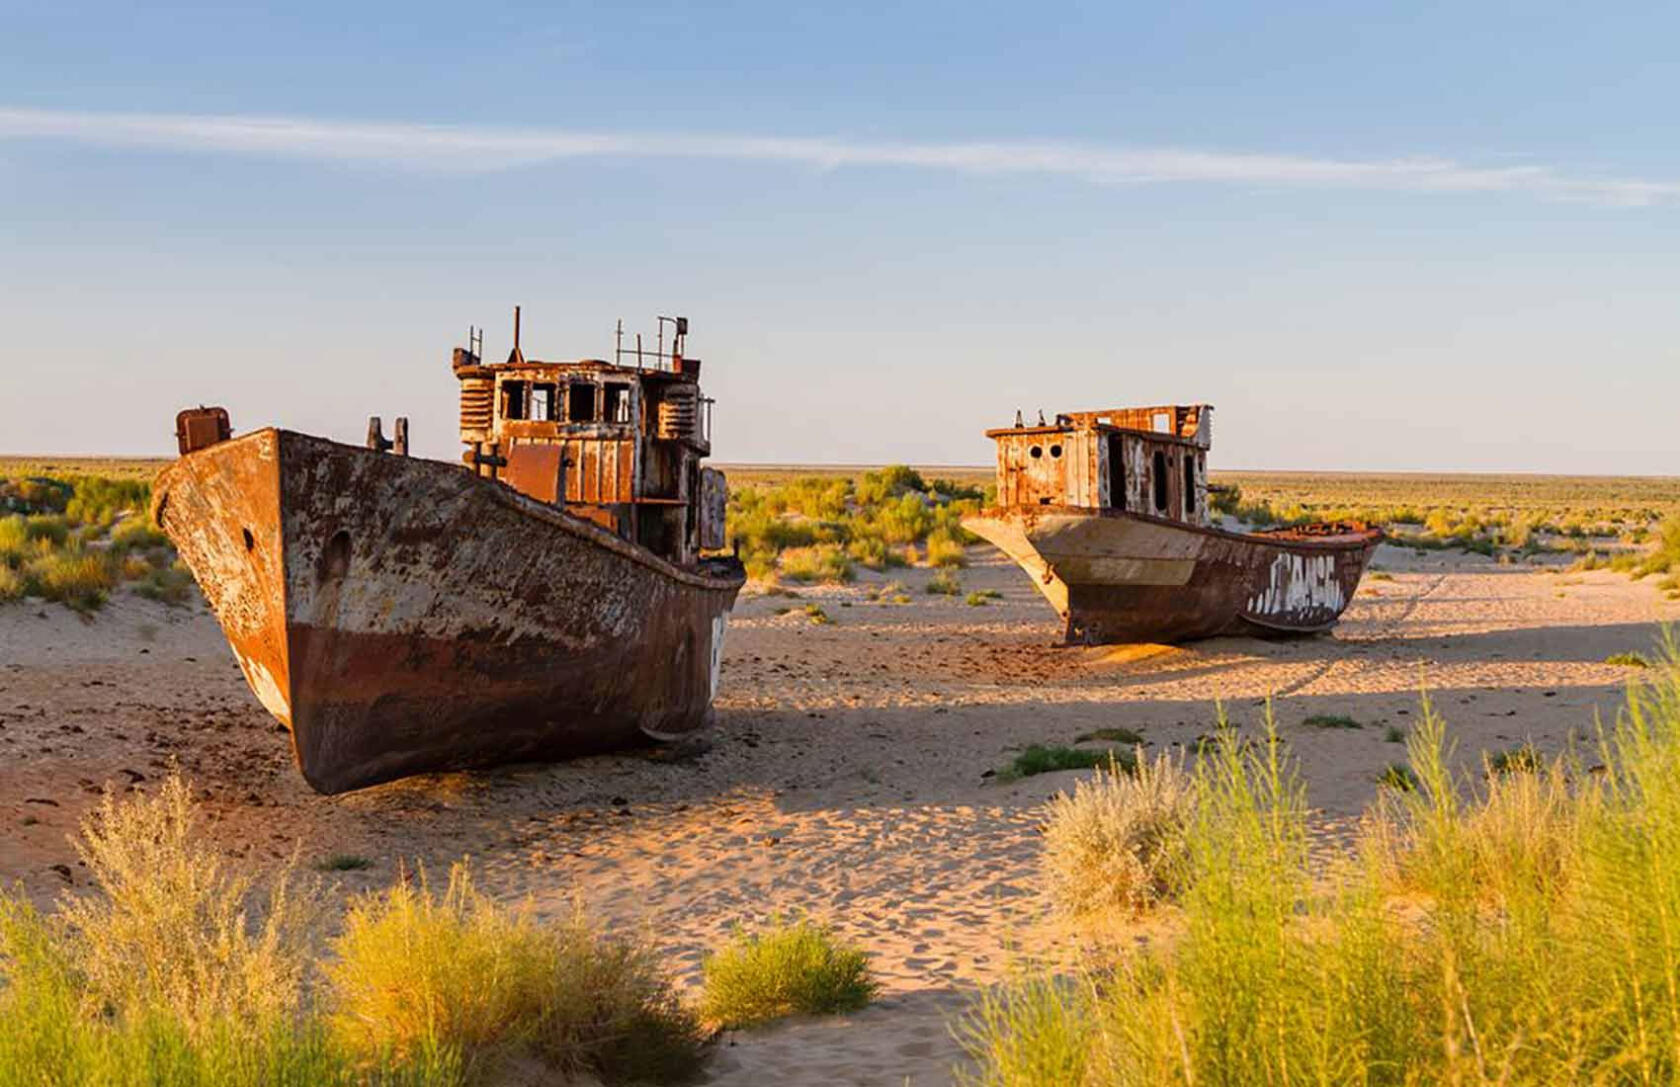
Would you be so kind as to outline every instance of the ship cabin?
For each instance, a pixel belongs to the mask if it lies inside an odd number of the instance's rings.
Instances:
[[[1206,460],[1211,443],[1211,405],[1170,405],[1058,414],[1053,424],[1024,425],[1018,413],[1014,427],[985,431],[997,443],[997,505],[1004,508],[1052,506],[1121,511],[1203,526],[1210,524]]]
[[[479,335],[469,337],[471,346],[454,350],[453,371],[460,384],[460,438],[467,447],[462,460],[481,476],[497,480],[530,498],[566,509],[680,566],[695,563],[702,551],[723,548],[727,491],[723,472],[701,466],[711,449],[711,400],[702,395],[699,384],[701,361],[683,355],[688,326],[685,318],[660,318],[658,344],[653,351],[624,347],[622,330],[613,362],[597,359],[557,362],[526,359],[519,345],[517,310],[514,347],[504,363],[484,363]],[[667,345],[666,325],[674,329]]]

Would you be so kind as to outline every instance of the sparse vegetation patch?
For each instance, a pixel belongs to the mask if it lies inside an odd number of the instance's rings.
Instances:
[[[830,928],[808,918],[776,918],[754,930],[739,929],[728,943],[705,960],[701,1013],[706,1019],[731,1028],[757,1026],[785,1016],[830,1014],[860,1010],[872,1000],[877,988],[864,953],[836,937]]]
[[[1665,662],[1662,675],[1630,690],[1627,710],[1599,739],[1600,767],[1537,756],[1532,771],[1481,776],[1462,768],[1440,719],[1428,705],[1408,738],[1406,790],[1380,793],[1353,845],[1329,860],[1313,855],[1305,788],[1275,741],[1245,751],[1228,739],[1192,770],[1193,813],[1188,821],[1172,938],[1117,949],[1059,979],[1034,971],[980,999],[958,1032],[976,1066],[967,1083],[1000,1085],[1274,1083],[1623,1085],[1672,1082],[1680,1037],[1680,967],[1669,950],[1680,909],[1680,882],[1669,877],[1680,839],[1680,673]]]
[[[1001,780],[1014,780],[1040,774],[1068,770],[1098,768],[1112,768],[1119,772],[1132,773],[1136,768],[1136,757],[1132,751],[1118,748],[1083,748],[1060,745],[1033,744],[1021,751],[998,775]]]

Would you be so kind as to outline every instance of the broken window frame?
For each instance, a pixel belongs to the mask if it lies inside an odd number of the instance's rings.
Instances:
[[[567,384],[564,421],[568,423],[592,423],[598,421],[599,398],[597,385],[591,381],[572,381]],[[580,410],[585,404],[587,410]]]
[[[527,412],[527,383],[523,380],[508,380],[501,383],[501,417],[506,420],[525,420]]]
[[[630,384],[622,382],[607,382],[602,387],[601,419],[605,422],[622,425],[632,423],[632,388]]]
[[[542,422],[553,422],[556,418],[555,410],[558,399],[558,386],[551,382],[533,382],[530,386],[528,397],[528,417],[531,421]]]

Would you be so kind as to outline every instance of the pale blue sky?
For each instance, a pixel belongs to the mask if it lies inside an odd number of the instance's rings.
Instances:
[[[598,5],[103,5],[0,2],[0,452],[167,453],[174,410],[199,401],[227,404],[239,429],[273,423],[356,441],[369,414],[409,415],[420,452],[454,458],[454,388],[447,357],[470,323],[489,325],[489,353],[506,352],[511,305],[524,304],[527,354],[571,358],[609,352],[614,319],[651,331],[654,313],[686,313],[718,407],[716,455],[732,461],[985,463],[991,454],[979,431],[1025,412],[1202,399],[1218,406],[1215,467],[1680,473],[1680,124],[1680,8],[1498,5],[1112,5]]]

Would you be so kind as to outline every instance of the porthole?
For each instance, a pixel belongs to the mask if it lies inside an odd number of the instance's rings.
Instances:
[[[1060,458],[1062,455],[1062,447],[1058,444],[1054,444],[1049,447],[1050,456],[1053,458]]]
[[[1043,451],[1041,447],[1037,445],[1032,445],[1029,450],[1029,454],[1032,458],[1037,459],[1041,458],[1043,454]]]

